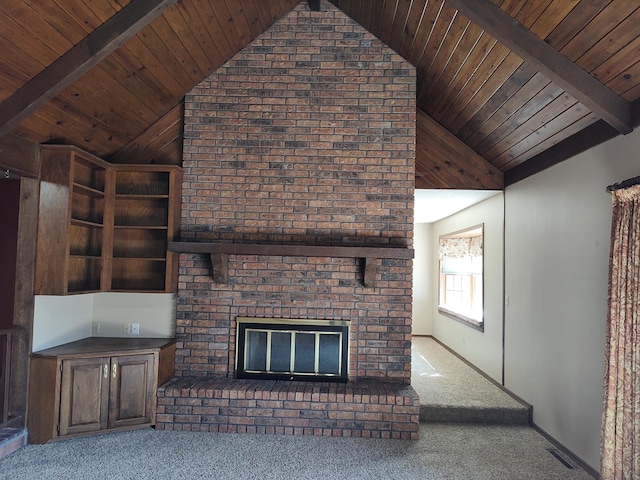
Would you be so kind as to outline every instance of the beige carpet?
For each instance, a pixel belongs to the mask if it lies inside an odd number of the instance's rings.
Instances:
[[[567,467],[548,451],[552,446],[530,427],[457,424],[422,424],[418,441],[318,437],[299,437],[274,435],[171,432],[149,429],[67,440],[41,445],[30,445],[0,461],[0,480],[132,480],[255,479],[268,480],[329,479],[402,480],[593,480],[583,469]]]
[[[0,461],[0,480],[123,480],[260,479],[264,480],[313,479],[414,480],[594,480],[592,476],[531,428],[524,425],[495,425],[462,423],[458,416],[453,423],[423,423],[420,427],[420,441],[343,438],[278,436],[274,435],[171,432],[148,429],[66,440],[42,445],[30,445]],[[521,407],[518,403],[433,340],[418,338],[414,345],[414,386],[426,403],[425,408],[459,411],[465,409],[484,410]]]
[[[497,424],[529,424],[529,408],[511,396],[444,347],[431,337],[414,337],[412,343],[412,385],[420,397],[421,409],[420,419],[424,422],[463,422]]]

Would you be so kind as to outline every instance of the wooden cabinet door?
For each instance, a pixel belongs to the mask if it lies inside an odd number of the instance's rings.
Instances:
[[[112,369],[109,404],[109,415],[108,428],[113,428],[147,424],[153,424],[155,420],[154,410],[155,402],[155,369],[154,354],[133,355],[112,357]]]
[[[110,357],[103,358],[75,359],[63,360],[62,365],[61,396],[59,430],[59,436],[97,431],[107,427],[110,376]]]

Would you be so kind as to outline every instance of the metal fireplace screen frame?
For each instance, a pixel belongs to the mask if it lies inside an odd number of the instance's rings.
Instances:
[[[266,379],[344,382],[348,381],[349,321],[258,318],[239,317],[237,321],[236,370],[238,379]]]

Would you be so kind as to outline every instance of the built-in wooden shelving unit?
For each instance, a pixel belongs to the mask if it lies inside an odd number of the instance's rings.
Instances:
[[[56,295],[102,291],[130,291],[163,292],[175,291],[177,283],[177,254],[167,251],[167,243],[178,236],[181,181],[181,168],[173,165],[113,165],[75,147],[60,145],[41,145],[40,150],[41,162],[39,211],[35,290],[37,294]]]

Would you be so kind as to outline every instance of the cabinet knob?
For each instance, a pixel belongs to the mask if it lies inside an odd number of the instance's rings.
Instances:
[[[106,362],[104,365],[104,378],[108,378],[109,372],[109,366]]]
[[[113,363],[112,370],[112,377],[115,378],[116,378],[117,374],[117,364],[115,363]]]

